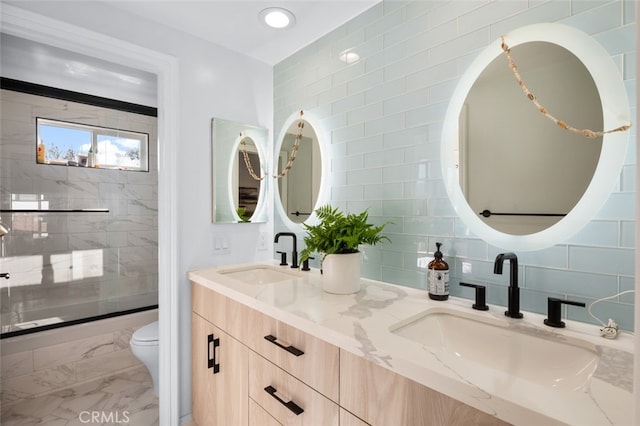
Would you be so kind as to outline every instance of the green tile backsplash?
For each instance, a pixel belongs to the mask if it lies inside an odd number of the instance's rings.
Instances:
[[[368,208],[372,222],[393,221],[386,230],[393,243],[366,249],[363,276],[417,288],[425,288],[425,269],[437,241],[444,242],[443,251],[452,271],[451,294],[471,299],[474,293],[457,285],[462,280],[487,284],[489,303],[506,305],[507,275],[493,275],[493,258],[504,250],[490,245],[472,234],[458,216],[446,193],[440,166],[440,137],[448,102],[462,74],[480,51],[502,34],[525,25],[551,21],[572,26],[592,35],[611,55],[625,81],[632,113],[635,117],[635,72],[636,44],[635,3],[631,1],[590,2],[578,1],[516,2],[467,1],[461,2],[384,1],[274,66],[274,127],[276,135],[289,115],[301,109],[313,111],[330,140],[325,140],[330,158],[330,203],[355,212]],[[590,223],[566,241],[544,250],[519,253],[522,309],[545,313],[547,296],[566,297],[586,303],[633,288],[634,277],[635,221],[636,127],[631,128],[628,153],[620,179],[603,208]],[[633,329],[633,294],[595,304],[593,312],[604,321],[613,317],[625,330]],[[570,319],[596,324],[585,309],[576,308],[565,310]],[[338,54],[352,48],[362,56],[358,62],[348,65],[338,60]],[[276,232],[286,226],[276,217]]]

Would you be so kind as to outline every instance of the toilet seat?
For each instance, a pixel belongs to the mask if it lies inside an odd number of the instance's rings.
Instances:
[[[133,333],[130,344],[138,346],[157,346],[159,338],[158,321],[156,321],[140,328]]]

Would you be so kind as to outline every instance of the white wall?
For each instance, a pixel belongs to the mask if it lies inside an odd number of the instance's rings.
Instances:
[[[0,56],[0,68],[4,77],[87,94],[148,106],[157,107],[157,78],[155,74],[107,61],[68,50],[2,33]]]
[[[56,2],[20,2],[15,5],[53,18],[115,37],[143,47],[176,57],[179,63],[179,127],[177,184],[178,198],[178,265],[180,281],[174,284],[179,286],[180,323],[179,327],[181,364],[180,379],[180,415],[190,414],[190,388],[190,290],[186,275],[187,270],[202,267],[272,258],[272,249],[260,251],[255,248],[258,235],[263,232],[272,235],[273,227],[271,222],[264,224],[211,224],[210,118],[217,117],[253,124],[272,129],[272,68],[266,64],[176,31],[122,12],[102,3],[78,2],[71,8]],[[224,235],[230,240],[231,254],[213,257],[212,235]],[[271,153],[272,145],[270,141],[266,151]],[[273,217],[271,203],[269,217]]]

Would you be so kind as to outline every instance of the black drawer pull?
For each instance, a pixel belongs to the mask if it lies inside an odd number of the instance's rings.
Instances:
[[[216,348],[220,346],[219,338],[214,338],[214,334],[209,334],[207,337],[207,352],[208,368],[213,368],[213,374],[220,372],[220,367],[219,363],[216,363]],[[213,349],[213,355],[211,355],[211,349]],[[213,348],[212,347],[212,342],[213,344]]]
[[[278,342],[276,337],[272,335],[266,335],[268,336],[264,336],[264,338],[279,347],[296,356],[300,356],[304,354],[305,353],[301,350],[291,345],[286,347]]]
[[[277,390],[270,385],[263,389],[268,393],[287,408],[295,414],[298,415],[302,414],[304,411],[302,408],[292,401],[286,402],[276,395]]]

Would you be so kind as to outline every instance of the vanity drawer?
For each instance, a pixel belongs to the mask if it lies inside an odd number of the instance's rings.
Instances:
[[[260,405],[268,413],[280,423],[284,425],[339,425],[339,408],[337,404],[322,395],[254,352],[250,351],[249,358],[249,397]]]
[[[251,321],[254,327],[247,345],[265,358],[337,403],[339,396],[339,348],[279,321],[253,310]]]
[[[340,411],[340,426],[370,426],[369,424],[363,421],[343,408],[341,406]]]
[[[277,421],[259,405],[253,400],[249,397],[249,417],[248,426],[281,426],[281,424]]]

